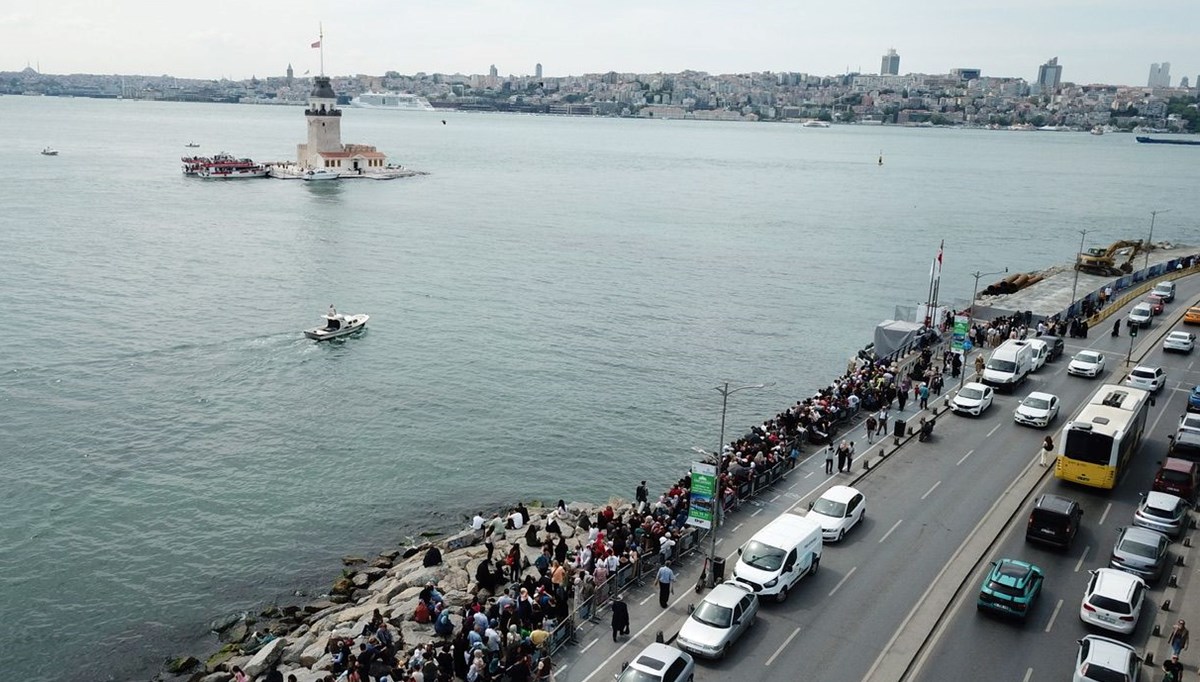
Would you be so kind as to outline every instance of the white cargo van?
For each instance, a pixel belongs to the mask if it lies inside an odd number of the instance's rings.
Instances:
[[[747,586],[761,598],[772,597],[781,602],[786,599],[789,591],[802,577],[818,570],[823,547],[821,526],[817,521],[790,513],[784,513],[760,530],[737,551],[739,556],[733,571],[733,579]]]
[[[984,383],[994,386],[999,390],[1010,391],[1025,380],[1033,368],[1034,354],[1027,341],[1015,340],[1010,339],[994,350],[985,365],[982,379]]]

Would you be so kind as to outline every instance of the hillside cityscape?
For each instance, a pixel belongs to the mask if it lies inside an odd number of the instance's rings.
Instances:
[[[883,55],[878,75],[851,72],[835,76],[821,76],[799,72],[760,72],[716,75],[697,71],[646,74],[609,72],[567,76],[544,76],[541,63],[530,74],[501,76],[493,64],[487,74],[397,73],[333,77],[333,86],[343,104],[363,92],[404,92],[426,98],[435,109],[733,121],[782,121],[817,120],[842,123],[1032,128],[1107,131],[1198,132],[1200,90],[1185,76],[1172,86],[1169,63],[1152,63],[1145,87],[1064,82],[1063,67],[1055,57],[1038,67],[1036,80],[985,75],[977,68],[951,68],[947,74],[900,74],[900,57],[893,48]],[[111,98],[163,101],[215,102],[304,106],[313,85],[308,72],[298,76],[290,64],[278,74],[241,80],[211,80],[139,75],[45,74],[30,66],[19,72],[0,72],[0,94]]]

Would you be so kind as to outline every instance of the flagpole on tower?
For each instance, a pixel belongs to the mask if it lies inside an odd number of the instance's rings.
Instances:
[[[321,76],[324,76],[323,55],[324,44],[323,43],[323,26],[319,21],[319,38],[318,43],[320,50],[320,72]]]

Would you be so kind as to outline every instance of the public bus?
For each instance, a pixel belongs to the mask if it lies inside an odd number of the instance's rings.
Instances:
[[[1066,426],[1060,439],[1058,455],[1055,466],[1055,476],[1060,479],[1098,488],[1113,489],[1133,456],[1141,446],[1152,396],[1147,391],[1125,386],[1106,384],[1099,388],[1075,418]]]

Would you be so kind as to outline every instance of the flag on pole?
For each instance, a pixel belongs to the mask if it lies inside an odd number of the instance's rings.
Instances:
[[[944,244],[944,240],[942,240],[936,258],[937,276],[939,280],[942,267],[943,257]]]
[[[321,40],[317,40],[319,41],[314,42],[311,44],[311,48],[320,48],[321,46]]]

